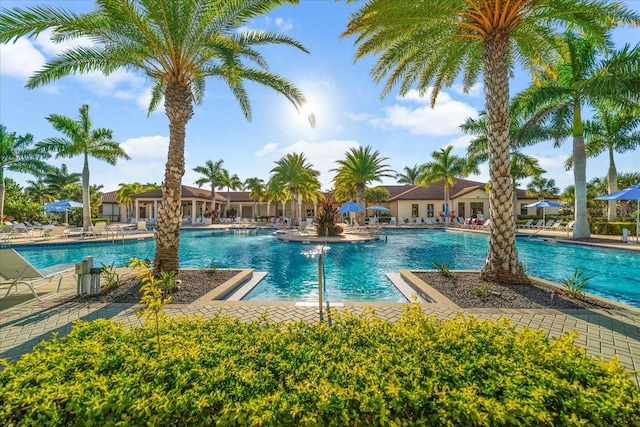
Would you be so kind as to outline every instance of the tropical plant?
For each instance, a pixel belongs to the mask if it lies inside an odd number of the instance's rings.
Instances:
[[[231,190],[237,190],[243,187],[242,182],[236,174],[230,175],[228,169],[221,169],[219,176],[217,178],[219,188],[226,188],[227,192],[225,213],[228,217],[230,210],[230,194]]]
[[[450,267],[452,263],[452,261],[444,262],[440,262],[432,259],[432,263],[442,276],[447,277],[454,277],[454,273],[451,271]]]
[[[561,130],[565,130],[564,138],[556,138],[554,146],[559,146],[566,137],[571,137],[573,145],[572,158],[575,192],[575,222],[573,232],[573,238],[588,238],[590,234],[587,211],[586,176],[586,152],[584,138],[583,107],[592,106],[605,99],[624,104],[625,100],[636,96],[640,89],[640,45],[633,49],[626,47],[616,52],[609,52],[607,42],[567,31],[562,37],[563,47],[557,56],[538,70],[533,84],[518,95],[514,101],[519,109],[530,115],[532,122],[547,122]]]
[[[159,281],[159,285],[165,294],[170,294],[174,292],[178,288],[179,284],[179,280],[177,277],[177,272],[173,271],[168,272],[160,272],[158,277]]]
[[[376,186],[378,187],[369,188],[365,189],[365,201],[373,203],[378,204],[387,200],[390,196],[389,191],[383,186]]]
[[[291,205],[291,217],[292,225],[298,225],[297,215],[295,215],[295,205],[299,194],[308,194],[319,191],[320,184],[317,178],[319,174],[307,161],[304,154],[299,154],[295,153],[287,154],[276,162],[276,166],[270,171],[272,174],[270,181],[270,186],[274,194],[282,195],[283,189],[287,190],[289,200]]]
[[[333,200],[330,198],[321,199],[318,209],[318,213],[315,219],[316,223],[317,223],[316,228],[318,236],[323,236],[332,237],[341,234],[343,230],[338,224],[338,220],[341,216],[338,212],[338,208],[333,204]]]
[[[552,198],[557,196],[560,190],[556,185],[554,179],[548,179],[541,176],[535,176],[527,185],[526,194],[530,196],[538,198],[539,200],[544,199]]]
[[[588,284],[588,283],[594,276],[585,276],[586,270],[576,267],[572,277],[566,278],[561,279],[561,284],[566,289],[567,295],[573,298],[580,298],[584,293],[584,289]]]
[[[109,266],[101,262],[101,273],[103,277],[104,275],[105,281],[105,289],[109,290],[120,287],[122,284],[120,275],[115,267],[113,261]]]
[[[266,192],[264,180],[256,177],[252,177],[245,180],[245,188],[249,190],[249,196],[253,201],[253,217],[255,218],[260,215],[258,203],[263,201]]]
[[[9,171],[30,173],[38,175],[44,172],[48,169],[48,165],[42,160],[49,156],[33,145],[33,137],[30,133],[23,136],[16,135],[16,132],[8,132],[6,127],[0,124],[0,222],[4,214],[5,186],[5,170]]]
[[[365,201],[365,191],[367,184],[376,181],[382,181],[382,177],[395,177],[396,173],[384,162],[389,158],[381,156],[378,150],[373,151],[369,145],[365,147],[354,147],[345,153],[345,159],[341,159],[336,161],[339,166],[331,170],[337,173],[334,178],[335,188],[343,191],[348,191],[355,190],[356,202],[364,207]],[[364,224],[364,219],[365,211],[356,212],[356,216],[361,224]]]
[[[464,158],[450,154],[454,146],[450,145],[445,148],[432,153],[433,160],[420,166],[420,173],[417,179],[418,184],[426,187],[435,182],[443,181],[444,189],[444,200],[445,206],[450,206],[450,187],[456,183],[458,178],[464,176],[467,164]]]
[[[631,108],[613,104],[614,103],[601,100],[595,103],[596,111],[592,119],[584,122],[584,130],[586,141],[586,153],[588,157],[595,157],[606,151],[609,158],[609,165],[607,177],[608,193],[618,192],[618,176],[613,153],[623,153],[640,146],[640,107]],[[617,216],[615,200],[609,200],[608,205],[608,221],[615,221]]]
[[[54,198],[50,188],[49,188],[40,175],[36,180],[28,180],[26,181],[28,185],[24,190],[27,195],[32,198],[37,200],[41,205],[54,200]]]
[[[486,296],[488,292],[489,285],[486,283],[483,284],[475,287],[471,287],[471,292],[472,292],[474,296],[482,298]]]
[[[216,212],[219,210],[216,206],[216,193],[217,183],[220,179],[223,170],[222,166],[223,160],[221,159],[215,162],[207,160],[203,166],[198,166],[192,169],[203,176],[199,178],[194,182],[200,187],[206,184],[210,184],[211,186],[212,200],[211,198],[212,206],[212,212]]]
[[[55,199],[62,200],[66,199],[70,200],[74,200],[74,195],[81,191],[80,181],[81,177],[81,173],[70,172],[66,164],[62,164],[60,168],[54,167],[50,167],[48,172],[46,172],[43,180],[50,189]]]
[[[193,115],[193,103],[200,104],[205,94],[205,81],[209,78],[219,79],[227,85],[238,102],[245,117],[250,121],[252,113],[245,84],[247,80],[269,87],[282,94],[298,109],[307,101],[300,91],[286,79],[269,71],[265,59],[255,47],[274,44],[292,46],[307,53],[299,42],[287,36],[266,31],[250,29],[250,23],[291,0],[238,0],[234,1],[204,0],[199,1],[171,0],[100,0],[89,13],[76,13],[48,6],[37,6],[21,9],[4,10],[0,16],[0,43],[7,43],[25,36],[36,36],[46,30],[51,30],[53,39],[67,41],[82,38],[93,40],[90,45],[76,45],[51,59],[27,81],[27,87],[34,88],[71,74],[101,71],[107,74],[123,69],[140,72],[153,82],[149,113],[155,110],[164,98],[164,108],[169,121],[169,148],[163,183],[163,199],[159,207],[154,268],[158,271],[177,271],[179,266],[179,237],[181,221],[181,183],[185,168],[184,153],[186,126]],[[242,61],[250,61],[258,66],[246,65]],[[312,115],[308,118],[313,126],[315,119]]]
[[[407,166],[403,168],[404,173],[397,173],[395,178],[398,183],[404,184],[417,185],[417,178],[419,174],[419,167],[417,164],[411,167]]]
[[[399,95],[404,96],[415,86],[419,95],[429,94],[433,106],[442,87],[454,85],[457,75],[463,74],[463,89],[468,90],[482,73],[485,88],[489,151],[489,168],[491,185],[490,206],[491,223],[487,258],[482,273],[486,280],[510,283],[527,283],[528,279],[522,270],[515,244],[516,233],[510,172],[509,127],[509,79],[514,60],[519,60],[527,68],[549,62],[560,45],[556,30],[568,24],[593,39],[605,40],[607,30],[619,23],[640,24],[640,18],[619,2],[612,3],[602,0],[542,0],[538,1],[484,0],[428,0],[410,3],[381,0],[370,0],[352,15],[343,36],[356,36],[357,49],[356,60],[371,54],[380,54],[371,71],[374,81],[379,82],[388,76],[382,92],[383,96],[389,94],[394,86],[399,85]]]
[[[46,119],[51,123],[54,129],[62,133],[65,137],[53,137],[42,140],[37,144],[40,149],[48,153],[56,153],[56,158],[70,158],[83,155],[82,188],[83,218],[83,229],[87,232],[91,224],[91,204],[89,190],[90,185],[89,180],[90,173],[88,161],[89,157],[104,161],[111,165],[115,165],[119,158],[130,159],[119,143],[113,140],[113,132],[109,129],[103,128],[93,129],[91,120],[89,116],[89,105],[85,104],[79,108],[79,116],[77,120],[64,116],[56,114],[49,115]]]
[[[282,201],[282,215],[284,216],[286,213],[286,201],[288,201],[290,197],[290,193],[287,187],[282,183],[272,178],[267,182],[266,187],[266,199],[269,204],[273,202],[275,205],[276,214],[277,212],[277,205],[278,201]]]

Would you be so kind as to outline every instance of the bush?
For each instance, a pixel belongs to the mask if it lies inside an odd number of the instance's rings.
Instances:
[[[634,222],[604,222],[594,222],[590,224],[591,232],[598,234],[622,236],[622,229],[627,228],[631,235],[635,235],[636,223]]]
[[[359,315],[332,313],[334,324],[297,322],[273,323],[264,319],[247,323],[229,316],[205,320],[197,318],[167,319],[159,325],[165,350],[159,356],[155,350],[155,326],[127,328],[109,320],[78,321],[68,336],[45,341],[16,363],[4,362],[6,368],[0,372],[0,425],[170,425],[174,426],[245,425],[287,426],[312,425],[449,425],[582,425],[623,426],[640,425],[640,389],[616,359],[606,362],[586,355],[583,349],[572,345],[577,333],[549,341],[542,330],[517,330],[507,322],[486,322],[472,317],[441,321],[422,313],[417,305],[411,305],[396,323],[386,322],[366,311]]]
[[[92,218],[91,220],[93,225],[97,224],[99,222],[106,222],[108,226],[110,223],[110,219],[108,218]]]

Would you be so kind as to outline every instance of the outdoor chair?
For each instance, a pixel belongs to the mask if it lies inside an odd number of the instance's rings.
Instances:
[[[18,223],[14,225],[12,232],[11,232],[14,238],[24,238],[26,242],[35,237],[34,233],[30,230],[22,223]]]
[[[101,236],[107,232],[107,223],[103,221],[100,221],[95,224],[89,231],[85,232],[82,233],[81,237],[84,238],[93,237],[97,237]]]
[[[529,219],[525,224],[517,227],[518,228],[526,228],[524,229],[532,228],[533,220],[534,219]]]
[[[37,300],[42,300],[54,295],[60,291],[62,279],[75,274],[75,266],[73,263],[69,264],[60,264],[41,269],[38,269],[33,266],[17,252],[10,248],[0,249],[0,290],[5,292],[0,298],[7,297],[13,288],[17,288],[18,284],[23,284],[27,286]],[[58,285],[55,292],[44,298],[37,294],[37,289],[50,284],[56,278],[58,278]]]
[[[544,220],[540,219],[541,220],[538,220],[536,224],[531,226],[530,228],[540,229],[544,228]]]

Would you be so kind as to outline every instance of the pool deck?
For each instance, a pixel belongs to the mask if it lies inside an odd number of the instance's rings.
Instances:
[[[640,385],[640,309],[600,310],[502,309],[463,309],[433,304],[421,304],[423,311],[443,319],[453,318],[459,314],[476,316],[483,319],[508,319],[518,328],[544,329],[549,337],[557,337],[575,330],[579,335],[575,343],[584,348],[588,354],[609,359],[615,355],[624,366],[635,373],[635,381]],[[47,293],[47,286],[38,290],[48,298],[44,301],[37,301],[23,285],[18,292],[0,300],[0,358],[18,359],[21,355],[31,351],[36,344],[51,337],[52,332],[62,336],[69,332],[75,320],[113,319],[126,325],[140,325],[141,320],[136,314],[141,306],[136,304],[93,303],[73,300],[76,290],[75,277],[64,279],[61,292],[57,294]],[[168,305],[164,311],[171,316],[199,315],[208,318],[221,313],[241,318],[246,321],[258,319],[266,312],[272,321],[302,320],[314,322],[319,320],[317,307],[285,302],[209,301],[183,305]],[[357,313],[364,307],[371,307],[379,317],[391,321],[397,320],[406,304],[394,303],[346,303],[337,310],[347,309]],[[609,236],[594,236],[588,241],[579,243],[640,251],[640,245],[624,243]],[[26,243],[70,243],[74,241],[96,241],[101,239],[60,238]],[[536,234],[545,238],[567,238],[566,233],[547,231]],[[142,233],[125,238],[153,238],[152,233]],[[220,228],[219,226],[199,227],[199,229]]]

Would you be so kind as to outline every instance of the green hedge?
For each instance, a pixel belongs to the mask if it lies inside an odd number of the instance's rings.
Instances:
[[[636,222],[609,222],[604,221],[600,222],[594,222],[590,224],[591,232],[597,234],[611,235],[622,236],[622,230],[625,228],[629,229],[629,233],[632,235],[635,235],[636,226]]]
[[[584,350],[573,345],[574,335],[549,341],[542,331],[518,330],[507,322],[494,323],[460,316],[454,320],[440,321],[411,306],[396,323],[385,322],[366,311],[357,316],[332,314],[334,324],[272,323],[264,319],[248,323],[232,318],[165,320],[161,327],[163,347],[161,356],[155,354],[154,327],[127,328],[110,321],[77,322],[68,337],[50,339],[15,363],[3,362],[6,366],[0,373],[0,425],[164,426],[257,425],[271,426],[420,425],[438,426],[553,425],[640,426],[640,388],[631,381],[629,373],[615,360],[608,363],[586,355]]]

